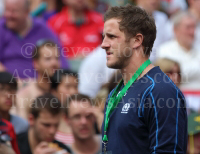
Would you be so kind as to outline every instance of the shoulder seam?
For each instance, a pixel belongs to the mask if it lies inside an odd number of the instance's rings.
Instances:
[[[143,106],[144,102],[143,103],[144,100],[150,93],[153,89],[155,85],[155,83],[153,79],[147,75],[147,76],[151,81],[152,79],[152,84],[147,88],[143,94],[140,105],[138,112],[138,117],[140,117],[144,116],[144,110]],[[142,109],[142,115],[140,115],[140,109]],[[147,90],[151,89],[150,90],[150,91]]]
[[[165,75],[169,80],[170,82],[180,95],[184,98],[184,95],[182,93],[171,80],[166,74]]]

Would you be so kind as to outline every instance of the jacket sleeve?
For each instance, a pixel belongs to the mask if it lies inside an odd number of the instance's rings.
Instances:
[[[150,92],[145,101],[143,108],[144,114],[143,112],[144,118],[144,120],[148,128],[149,132],[149,146],[150,152],[148,153],[155,154],[186,154],[187,140],[187,115],[185,105],[185,101],[184,97],[178,88],[175,87],[174,89],[156,88]]]

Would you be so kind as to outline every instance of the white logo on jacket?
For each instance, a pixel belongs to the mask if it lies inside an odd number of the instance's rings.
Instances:
[[[121,113],[123,113],[127,114],[130,107],[130,103],[126,103],[123,107]]]

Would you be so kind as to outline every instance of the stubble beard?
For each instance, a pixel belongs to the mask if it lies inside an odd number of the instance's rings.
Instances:
[[[38,143],[42,142],[41,135],[40,137],[40,133],[37,129],[35,125],[33,128],[33,132],[36,140]]]
[[[107,66],[108,68],[117,69],[122,69],[126,67],[129,63],[130,59],[130,57],[131,57],[132,53],[131,56],[130,53],[130,51],[128,52],[127,50],[126,52],[121,54],[117,55],[117,59],[119,59],[114,63],[109,65],[107,62]],[[129,54],[130,56],[129,56],[125,56]]]

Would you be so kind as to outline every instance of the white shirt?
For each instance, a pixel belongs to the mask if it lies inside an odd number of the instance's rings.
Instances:
[[[165,42],[169,40],[169,39],[166,34],[167,28],[169,27],[166,27],[166,23],[168,22],[168,18],[166,14],[162,12],[158,11],[154,11],[153,16],[154,17],[157,30],[156,40],[155,40],[154,44],[150,58],[150,59],[153,63],[155,61],[157,56],[156,57],[156,53],[158,46],[159,46]]]
[[[183,47],[180,46],[176,40],[172,40],[168,42],[167,42],[159,47],[158,51],[157,52],[157,58],[167,58],[175,61],[179,63],[180,65],[182,80],[180,89],[184,91],[185,90],[200,90],[200,48],[194,45],[192,49],[190,51],[186,51]]]
[[[165,38],[166,36],[167,40],[171,40],[175,38],[174,29],[174,25],[173,21],[169,20],[168,21],[165,26]],[[195,46],[199,46],[200,47],[199,43],[200,41],[200,21],[199,21],[196,26],[195,34],[195,38],[194,42]]]
[[[87,95],[93,98],[95,97],[103,84],[107,83],[115,71],[114,69],[111,69],[107,67],[106,62],[106,51],[100,47],[98,47],[90,54],[86,57],[82,63],[78,73],[79,77],[79,81],[80,83],[78,89],[80,93]]]

